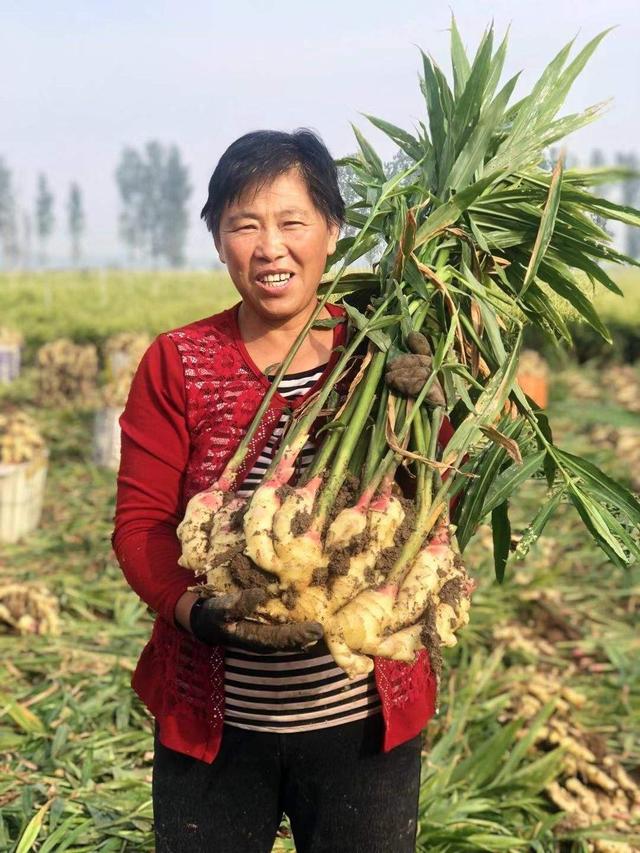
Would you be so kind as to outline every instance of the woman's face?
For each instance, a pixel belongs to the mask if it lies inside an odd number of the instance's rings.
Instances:
[[[269,327],[287,324],[291,321],[307,319],[315,304],[316,292],[325,268],[327,257],[335,251],[339,232],[338,225],[329,225],[321,212],[317,210],[297,169],[292,169],[255,193],[252,189],[226,207],[221,218],[218,238],[215,242],[221,261],[226,264],[230,275],[243,301],[244,317]],[[265,274],[284,272],[293,274],[285,281],[265,281]]]

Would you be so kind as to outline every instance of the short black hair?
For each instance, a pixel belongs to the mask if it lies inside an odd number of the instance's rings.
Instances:
[[[252,131],[240,137],[227,148],[220,159],[209,182],[207,200],[201,212],[201,217],[205,222],[209,231],[217,238],[222,214],[227,204],[232,203],[247,190],[255,186],[256,191],[296,166],[306,184],[310,196],[316,208],[323,214],[326,221],[341,226],[344,222],[345,206],[339,190],[336,165],[330,153],[318,134],[307,128],[300,128],[291,133],[269,130]]]

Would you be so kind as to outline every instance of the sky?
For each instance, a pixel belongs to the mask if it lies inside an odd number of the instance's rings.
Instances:
[[[119,261],[125,256],[117,234],[118,198],[114,174],[123,146],[141,147],[150,139],[178,145],[189,168],[194,191],[189,202],[190,229],[187,255],[196,264],[206,265],[217,259],[211,239],[199,217],[211,172],[227,146],[246,131],[265,128],[289,131],[306,126],[318,132],[335,158],[356,150],[351,122],[360,128],[385,160],[394,154],[394,145],[361,114],[378,116],[410,130],[425,116],[418,81],[421,48],[448,69],[449,24],[452,10],[468,50],[474,49],[485,26],[493,19],[499,36],[509,27],[510,47],[504,76],[523,70],[516,94],[527,89],[562,45],[575,36],[577,50],[601,30],[614,26],[575,85],[564,110],[571,113],[596,102],[613,99],[602,119],[568,139],[568,150],[585,159],[596,146],[609,156],[619,150],[640,151],[640,3],[636,0],[493,0],[365,0],[284,0],[229,2],[194,0],[104,0],[4,0],[0,40],[0,154],[13,171],[20,205],[32,211],[38,172],[47,174],[56,198],[56,229],[50,245],[50,257],[64,259],[69,254],[64,207],[70,181],[78,181],[84,194],[87,219],[85,254],[88,261]]]

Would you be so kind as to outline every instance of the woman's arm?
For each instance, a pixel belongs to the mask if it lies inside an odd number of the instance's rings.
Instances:
[[[121,459],[117,485],[117,497],[112,544],[120,565],[129,584],[145,603],[169,621],[173,621],[176,605],[180,601],[180,622],[188,628],[187,616],[195,596],[185,591],[196,581],[192,573],[177,564],[182,549],[175,531],[182,518],[181,499],[184,475],[189,455],[189,437],[185,415],[185,394],[181,360],[172,339],[159,335],[146,352],[134,377],[125,409],[120,419],[121,433]]]
[[[186,423],[183,375],[179,356],[171,340],[159,336],[146,352],[133,380],[125,411],[121,417],[122,445],[114,529],[111,542],[130,587],[157,613],[191,631],[202,641],[214,645],[230,641],[243,648],[264,651],[304,649],[314,645],[322,635],[322,626],[312,622],[278,625],[259,624],[246,619],[265,594],[262,590],[244,590],[235,594],[204,600],[187,590],[196,583],[193,573],[177,564],[182,549],[175,531],[182,518],[182,487],[189,454],[189,435]]]

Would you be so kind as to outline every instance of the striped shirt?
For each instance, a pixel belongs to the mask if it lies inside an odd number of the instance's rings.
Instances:
[[[239,728],[284,733],[299,732],[348,723],[381,712],[381,706],[373,672],[352,681],[334,661],[323,640],[306,652],[285,652],[265,654],[250,652],[231,646],[225,648],[225,724]],[[276,426],[270,439],[238,492],[241,496],[250,496],[259,484],[272,460],[289,420],[289,415],[285,412]],[[284,398],[305,395],[321,376],[325,366],[302,372],[285,375],[277,390]],[[308,466],[313,457],[314,446],[307,442],[299,460],[301,470]]]

